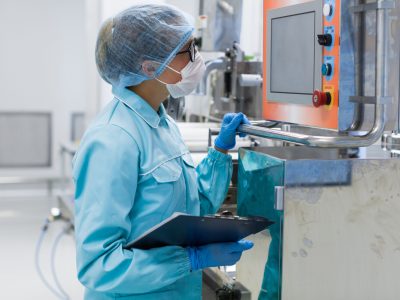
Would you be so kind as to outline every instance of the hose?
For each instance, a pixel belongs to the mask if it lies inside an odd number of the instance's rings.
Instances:
[[[70,298],[68,294],[65,291],[59,281],[55,267],[55,259],[57,248],[62,237],[68,232],[71,227],[69,226],[65,228],[64,228],[56,237],[51,250],[51,270],[54,281],[56,285],[56,286],[63,296],[65,300],[69,300]]]
[[[41,269],[40,264],[40,253],[43,241],[49,227],[50,222],[51,222],[50,218],[46,218],[45,222],[41,229],[41,230],[35,249],[35,268],[42,282],[50,292],[54,295],[59,299],[64,300],[69,300],[69,297],[61,287],[55,272],[54,263],[55,251],[59,242],[61,238],[67,231],[64,229],[57,237],[53,245],[52,250],[52,272],[56,282],[57,287],[59,290],[58,292],[46,279]]]

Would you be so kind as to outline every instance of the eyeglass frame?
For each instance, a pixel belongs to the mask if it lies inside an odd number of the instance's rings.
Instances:
[[[197,51],[196,48],[196,41],[197,40],[193,39],[189,46],[189,48],[187,50],[181,51],[175,54],[177,55],[175,56],[187,53],[189,54],[190,61],[193,62],[195,61]]]

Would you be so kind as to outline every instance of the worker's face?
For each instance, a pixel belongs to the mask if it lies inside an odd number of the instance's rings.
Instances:
[[[188,53],[186,52],[187,53],[178,54],[172,61],[169,65],[171,68],[179,72],[190,62],[190,57]],[[164,72],[157,78],[160,80],[168,84],[174,84],[182,80],[182,79],[181,75],[173,71],[168,68],[166,68]],[[188,49],[193,41],[193,39],[190,39],[188,43],[186,43],[184,47],[179,51],[177,52],[189,50]]]

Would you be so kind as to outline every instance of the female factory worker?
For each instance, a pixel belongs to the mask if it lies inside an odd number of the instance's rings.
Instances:
[[[193,28],[183,13],[173,7],[156,5],[133,6],[104,23],[99,33],[96,51],[96,60],[99,72],[103,79],[112,85],[115,98],[105,108],[88,130],[74,159],[73,173],[76,186],[76,234],[78,278],[86,286],[85,299],[175,299],[201,299],[201,269],[212,266],[231,265],[238,261],[243,251],[252,248],[252,242],[224,243],[188,248],[169,246],[148,250],[124,249],[125,245],[176,212],[200,215],[215,213],[226,195],[232,172],[231,157],[225,152],[235,146],[235,131],[241,123],[248,122],[243,114],[232,114],[225,116],[220,134],[215,141],[215,149],[210,149],[208,155],[196,169],[174,121],[167,115],[162,103],[170,94],[174,97],[184,96],[192,92],[204,72],[205,67],[200,54],[196,52],[192,36]]]

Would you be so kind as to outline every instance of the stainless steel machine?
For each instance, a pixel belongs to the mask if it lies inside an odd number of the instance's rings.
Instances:
[[[263,216],[276,221],[270,230],[253,237],[256,249],[244,255],[237,268],[237,279],[251,291],[252,299],[322,299],[335,300],[348,299],[357,300],[376,299],[395,300],[400,298],[400,191],[399,128],[399,100],[400,1],[381,0],[377,1],[327,0],[310,1],[302,0],[286,0],[278,1],[264,0],[264,12],[263,111],[263,120],[274,121],[278,124],[273,129],[263,126],[262,122],[241,126],[240,131],[261,139],[265,138],[279,141],[278,146],[242,148],[239,152],[238,183],[238,214],[244,216]]]

